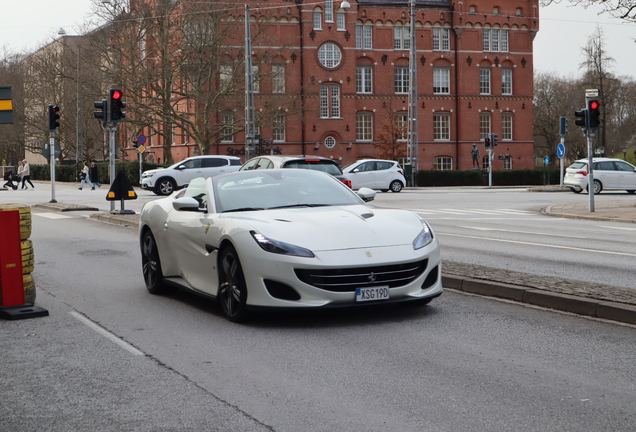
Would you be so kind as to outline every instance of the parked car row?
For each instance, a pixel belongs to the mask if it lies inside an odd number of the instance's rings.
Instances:
[[[167,168],[145,171],[141,177],[141,187],[146,190],[150,190],[159,195],[170,195],[175,191],[187,187],[192,180],[199,177],[208,178],[229,172],[238,171],[246,171],[262,169],[298,168],[322,171],[330,174],[355,190],[364,187],[383,191],[400,192],[406,184],[404,173],[400,165],[395,161],[371,159],[359,160],[340,169],[337,162],[330,158],[297,156],[281,156],[267,155],[254,157],[242,165],[238,157],[209,155],[193,157],[186,159]]]
[[[624,190],[630,193],[636,193],[636,167],[623,160],[610,158],[594,158],[592,163],[593,193],[597,194],[604,190]],[[563,184],[575,193],[579,193],[588,189],[589,177],[588,179],[589,168],[589,163],[587,158],[574,161],[566,170]]]

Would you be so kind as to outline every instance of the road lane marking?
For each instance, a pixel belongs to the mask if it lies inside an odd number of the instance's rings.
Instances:
[[[539,235],[554,237],[559,237],[577,239],[588,239],[588,237],[572,236],[547,233],[535,232],[530,232],[510,230],[494,228],[481,227],[459,226],[462,228],[473,229],[483,231],[496,231],[514,233],[524,234]]]
[[[75,318],[97,332],[118,345],[122,348],[137,356],[144,356],[144,353],[107,330],[92,321],[86,317],[76,312],[72,311],[68,313]]]
[[[35,215],[51,219],[56,219],[71,218],[73,217],[57,213],[51,212],[45,212],[43,213],[33,213],[33,215]]]
[[[632,231],[636,231],[636,228],[623,227],[605,226],[599,226],[601,227],[611,229],[625,230]]]
[[[497,242],[520,244],[534,246],[540,246],[549,248],[562,249],[574,250],[586,252],[590,252],[601,253],[605,254],[627,256],[632,257],[636,257],[636,254],[619,252],[607,251],[583,248],[573,247],[567,246],[551,245],[538,243],[510,240],[491,238],[475,236],[465,235],[446,233],[436,231],[437,234],[459,237],[476,239],[483,240],[489,240]]]

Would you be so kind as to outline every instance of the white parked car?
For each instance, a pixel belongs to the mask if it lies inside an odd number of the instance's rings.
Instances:
[[[198,177],[210,177],[225,173],[239,171],[241,164],[239,157],[209,155],[211,156],[204,156],[192,157],[176,163],[168,168],[144,171],[140,180],[142,189],[153,191],[156,195],[169,195],[176,190],[183,188],[189,184],[189,182]]]
[[[144,280],[150,294],[158,294],[173,285],[219,300],[223,312],[231,322],[245,319],[250,308],[321,308],[402,302],[426,304],[442,293],[440,248],[437,238],[428,224],[415,213],[403,210],[371,208],[364,203],[374,198],[375,192],[365,187],[355,192],[332,176],[320,171],[301,169],[259,169],[192,180],[187,188],[173,195],[146,203],[140,215],[140,242]]]
[[[630,193],[636,193],[636,167],[621,159],[605,158],[593,158],[593,190],[594,194],[598,194],[603,190],[624,190]],[[573,162],[566,170],[564,178],[564,186],[570,188],[573,192],[578,193],[588,188],[588,159],[581,159]]]
[[[398,162],[389,160],[363,159],[355,162],[344,167],[343,171],[352,182],[352,188],[356,190],[362,187],[381,190],[383,192],[390,190],[393,192],[400,192],[406,183],[404,175],[404,172]]]

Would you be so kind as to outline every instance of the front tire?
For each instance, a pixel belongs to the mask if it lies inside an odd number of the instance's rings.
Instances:
[[[155,239],[151,232],[149,230],[144,233],[142,241],[141,251],[142,253],[142,267],[144,279],[148,291],[152,294],[163,294],[166,290],[166,286],[163,277],[158,250]]]
[[[223,312],[227,319],[232,322],[239,322],[245,320],[247,316],[246,304],[247,296],[247,289],[241,265],[236,251],[234,247],[228,246],[223,251],[220,258],[220,282],[218,298]]]
[[[391,182],[390,186],[390,190],[395,193],[399,193],[402,189],[403,188],[403,184],[398,180],[395,180]]]
[[[174,192],[176,188],[176,184],[174,180],[170,178],[161,178],[157,183],[155,188],[155,192],[159,195],[169,195]]]

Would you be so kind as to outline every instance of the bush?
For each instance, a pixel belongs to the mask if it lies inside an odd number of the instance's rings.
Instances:
[[[65,182],[79,182],[79,173],[83,166],[83,164],[56,165],[55,174],[56,181]],[[139,169],[139,161],[126,161],[124,162],[116,162],[115,171],[116,175],[122,169],[132,186],[140,186]],[[50,180],[50,165],[30,165],[31,178],[34,180]],[[100,183],[110,184],[109,169],[109,162],[97,162]],[[143,171],[164,167],[164,165],[160,165],[153,163],[143,163]]]
[[[489,183],[489,176],[487,171],[479,170],[449,171],[427,170],[421,170],[416,173],[415,180],[417,186],[487,186]],[[537,169],[503,170],[494,170],[492,174],[492,186],[514,186],[537,185],[543,185],[547,184],[556,185],[560,184],[560,170],[557,168],[549,170]],[[549,174],[549,183],[548,178],[546,174]]]

